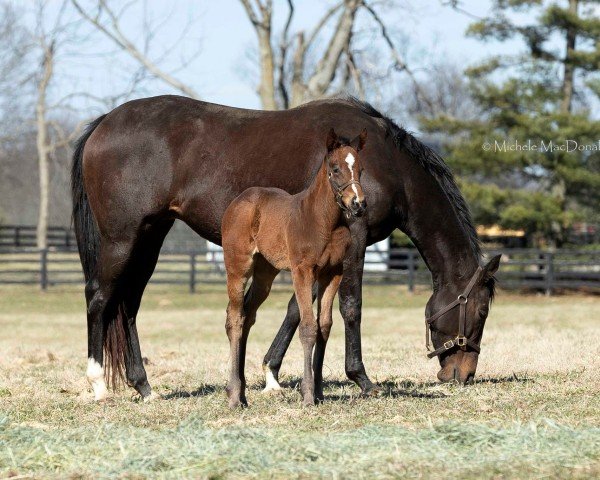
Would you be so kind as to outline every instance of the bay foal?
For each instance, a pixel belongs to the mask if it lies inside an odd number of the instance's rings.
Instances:
[[[267,298],[274,278],[282,270],[290,270],[300,311],[300,337],[304,353],[304,374],[301,386],[304,404],[311,405],[323,399],[322,384],[322,368],[325,349],[332,323],[332,304],[342,276],[342,261],[351,242],[350,232],[342,216],[360,216],[365,212],[366,204],[360,181],[361,169],[358,153],[365,145],[367,129],[349,143],[342,142],[331,128],[326,141],[327,151],[324,160],[311,185],[305,190],[293,196],[281,189],[253,187],[246,190],[231,203],[225,212],[222,223],[222,241],[229,299],[227,310],[226,330],[230,343],[231,372],[227,390],[230,408],[246,405],[244,368],[247,338],[251,327],[255,322],[257,309]],[[318,286],[316,319],[312,307],[312,288],[316,281]],[[251,276],[253,282],[245,295],[245,287]]]

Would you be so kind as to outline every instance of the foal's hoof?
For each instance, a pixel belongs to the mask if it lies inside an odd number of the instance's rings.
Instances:
[[[248,402],[244,399],[229,399],[229,400],[228,404],[230,409],[234,410],[246,408],[248,407]]]

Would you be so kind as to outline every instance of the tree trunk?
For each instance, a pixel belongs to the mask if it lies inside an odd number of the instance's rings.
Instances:
[[[274,64],[273,51],[271,43],[270,21],[268,25],[258,27],[259,52],[260,58],[261,80],[260,79],[259,93],[263,109],[268,110],[277,110],[278,108],[275,97],[274,68]]]
[[[356,12],[361,2],[360,0],[345,0],[344,4],[344,9],[337,25],[335,33],[331,39],[325,54],[318,64],[315,72],[309,80],[307,86],[310,99],[318,98],[324,95],[334,79],[341,55],[348,46],[351,36]]]
[[[47,248],[47,236],[49,201],[49,153],[47,124],[46,117],[46,100],[47,88],[53,72],[53,46],[44,46],[44,53],[42,65],[42,73],[40,81],[38,85],[38,93],[36,105],[37,145],[39,176],[39,209],[36,236],[37,248],[42,249]]]
[[[562,91],[561,112],[570,114],[572,106],[572,101],[574,85],[574,73],[575,69],[572,63],[572,56],[575,51],[577,34],[575,26],[568,26],[566,34],[566,53],[564,63],[564,70]],[[578,15],[578,6],[579,0],[569,0],[569,14]]]

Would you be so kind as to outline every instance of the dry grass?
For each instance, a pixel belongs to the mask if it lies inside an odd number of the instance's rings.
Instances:
[[[401,287],[367,287],[363,320],[364,359],[369,373],[386,391],[380,398],[361,398],[357,388],[345,380],[343,360],[343,328],[338,314],[326,358],[326,403],[314,408],[302,408],[297,386],[301,369],[301,348],[295,339],[282,370],[286,389],[283,395],[262,395],[261,360],[280,323],[290,293],[286,289],[276,290],[260,313],[249,342],[247,368],[249,410],[229,411],[224,392],[228,348],[224,328],[225,289],[213,286],[192,297],[181,290],[152,288],[146,297],[138,323],[150,382],[162,398],[148,405],[136,402],[131,390],[121,390],[106,403],[94,404],[85,379],[86,341],[83,296],[76,289],[51,290],[43,295],[32,288],[15,288],[0,291],[0,475],[95,476],[244,477],[351,477],[454,476],[457,468],[468,475],[488,478],[544,476],[558,477],[593,476],[600,473],[600,353],[597,341],[600,298],[579,296],[555,297],[499,295],[486,329],[476,385],[464,388],[435,383],[436,363],[425,359],[423,341],[423,310],[428,294],[407,295]]]

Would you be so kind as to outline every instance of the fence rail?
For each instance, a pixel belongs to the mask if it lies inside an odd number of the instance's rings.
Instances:
[[[509,249],[485,252],[489,256],[499,253],[503,255],[502,264],[498,276],[501,287],[508,289],[533,289],[550,294],[559,289],[586,289],[600,293],[600,251],[586,251],[568,250],[546,251],[531,249]],[[73,247],[52,248],[41,250],[30,248],[5,248],[0,248],[0,284],[38,284],[43,290],[55,285],[83,283],[83,277],[77,253]],[[209,250],[201,250],[193,252],[173,251],[162,253],[151,281],[154,284],[186,285],[191,293],[200,285],[210,283],[225,283],[225,275],[221,253]],[[364,278],[366,283],[406,285],[411,292],[417,285],[430,285],[431,277],[423,261],[415,249],[393,249],[377,254],[376,258],[366,256]],[[287,272],[281,272],[276,281],[280,283],[291,283],[291,278]]]
[[[13,248],[28,247],[34,247],[37,245],[36,238],[36,226],[20,225],[0,225],[0,248],[13,247]],[[47,241],[49,247],[70,248],[76,245],[74,233],[71,229],[64,227],[49,226],[47,229]]]

